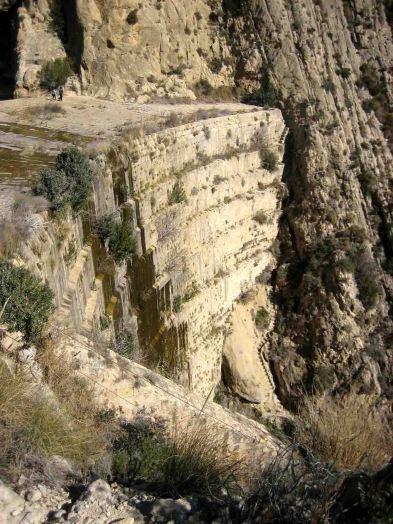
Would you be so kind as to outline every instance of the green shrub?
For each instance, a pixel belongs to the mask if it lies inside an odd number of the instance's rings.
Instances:
[[[95,226],[95,231],[99,238],[104,242],[113,234],[117,220],[117,214],[108,214],[101,217],[97,222]]]
[[[51,61],[45,62],[41,70],[40,79],[41,85],[47,89],[51,89],[56,88],[60,86],[64,86],[68,79],[72,74],[72,69],[69,60],[66,58],[58,58]]]
[[[130,228],[129,224],[118,223],[109,239],[108,248],[111,255],[117,264],[120,264],[132,258],[136,251],[136,241],[134,237]]]
[[[183,186],[181,182],[177,181],[174,185],[170,193],[169,194],[168,201],[169,205],[172,205],[178,203],[186,202],[187,200],[186,194]]]
[[[51,204],[52,209],[59,212],[65,209],[69,204],[74,212],[80,211],[86,204],[92,189],[92,172],[87,158],[74,146],[70,146],[62,151],[57,157],[54,168],[42,170],[39,174],[37,183],[34,189],[34,193],[45,197]]]
[[[108,241],[108,251],[117,265],[131,260],[136,251],[137,244],[132,232],[131,220],[125,220],[119,221],[114,213],[103,217],[97,222],[96,231],[103,242]]]
[[[16,267],[8,262],[0,262],[0,312],[3,310],[1,321],[7,324],[10,331],[18,331],[22,332],[26,341],[30,342],[39,339],[50,315],[54,312],[53,297],[53,293],[46,284],[42,284],[38,279],[27,270],[21,267]]]
[[[261,167],[264,169],[268,170],[269,172],[273,172],[276,170],[278,163],[278,158],[277,154],[273,151],[262,151],[261,154]]]
[[[264,330],[268,329],[270,322],[270,315],[268,311],[264,307],[260,307],[257,311],[255,317],[255,323],[258,329],[263,330]]]

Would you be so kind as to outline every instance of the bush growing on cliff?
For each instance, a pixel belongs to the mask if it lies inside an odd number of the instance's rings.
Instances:
[[[66,58],[56,58],[55,60],[49,61],[44,64],[41,71],[40,77],[41,85],[48,89],[52,89],[56,88],[60,86],[64,86],[68,79],[72,74],[72,69],[69,60]]]
[[[1,321],[5,323],[11,331],[18,331],[22,332],[26,341],[31,342],[39,339],[51,313],[54,311],[53,298],[53,293],[46,284],[42,284],[38,279],[27,270],[21,267],[16,267],[8,262],[0,262],[0,305]]]
[[[99,236],[103,242],[107,242],[109,253],[117,265],[131,260],[136,251],[137,244],[132,232],[132,226],[130,220],[126,219],[119,221],[115,214],[111,214],[102,217],[97,223],[96,230]]]
[[[263,307],[262,307],[257,310],[255,317],[255,323],[258,329],[262,330],[266,330],[269,326],[270,322],[270,315],[268,311]]]
[[[178,203],[186,202],[187,200],[186,194],[183,186],[181,182],[177,181],[174,185],[170,193],[169,192],[168,201],[169,205],[172,205]]]
[[[87,158],[74,146],[70,146],[62,151],[57,157],[53,169],[45,169],[40,172],[37,183],[34,189],[34,193],[45,197],[51,204],[53,210],[59,212],[63,210],[69,205],[74,212],[80,211],[86,204],[92,189],[92,171]]]
[[[264,169],[268,170],[269,172],[273,172],[276,170],[278,163],[278,158],[277,154],[273,151],[262,151],[261,154],[261,167]]]

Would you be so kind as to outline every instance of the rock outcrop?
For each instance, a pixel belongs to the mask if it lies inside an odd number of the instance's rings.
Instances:
[[[41,227],[34,231],[22,250],[23,262],[54,290],[57,311],[51,326],[93,337],[110,338],[113,329],[130,331],[147,361],[192,390],[207,396],[220,381],[225,338],[233,331],[230,340],[237,339],[226,352],[231,364],[226,371],[226,379],[232,383],[234,393],[267,409],[275,409],[274,388],[267,365],[260,353],[259,333],[256,328],[257,314],[263,303],[251,301],[255,291],[267,294],[265,275],[270,275],[275,265],[274,241],[277,235],[282,193],[282,156],[286,130],[279,110],[269,110],[233,104],[220,104],[213,111],[195,106],[194,115],[184,116],[186,123],[181,125],[181,116],[168,115],[167,128],[157,132],[138,130],[123,132],[113,145],[95,153],[93,203],[88,217],[65,217],[62,221],[50,220],[44,214]],[[130,217],[128,223],[137,241],[137,253],[130,266],[114,264],[96,234],[95,224],[98,219],[113,213]],[[114,319],[109,328],[102,329],[106,317]],[[85,110],[86,119],[96,111],[94,106]],[[32,138],[20,136],[21,147]],[[247,376],[247,363],[252,366],[252,378]],[[30,107],[29,102],[20,100],[17,106]],[[235,304],[239,299],[246,304],[244,310]],[[41,137],[41,147],[53,145]],[[246,323],[246,328],[239,332],[239,320]],[[273,159],[271,164],[266,164],[265,157]],[[267,332],[267,324],[260,333]]]

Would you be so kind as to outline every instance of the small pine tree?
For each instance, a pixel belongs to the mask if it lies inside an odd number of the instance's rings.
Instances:
[[[5,261],[0,263],[0,312],[2,312],[1,321],[5,323],[11,331],[18,331],[22,332],[26,341],[33,342],[39,339],[50,315],[54,312],[53,293],[47,285],[42,283],[26,269],[21,267],[15,267],[10,263]]]
[[[186,194],[183,186],[181,182],[177,181],[174,185],[169,195],[168,201],[169,205],[172,205],[178,203],[186,202],[187,200]]]
[[[72,74],[72,69],[69,60],[66,58],[58,58],[51,61],[45,62],[41,70],[40,80],[42,86],[48,89],[52,89],[64,86],[68,79]]]

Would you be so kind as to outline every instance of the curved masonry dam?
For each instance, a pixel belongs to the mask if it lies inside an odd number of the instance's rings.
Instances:
[[[0,118],[2,122],[1,171],[7,172],[7,152],[12,152],[8,180],[2,183],[2,202],[11,190],[25,191],[43,164],[53,162],[54,154],[69,143],[75,143],[89,151],[94,174],[94,189],[88,213],[58,221],[44,217],[45,226],[38,229],[23,248],[22,261],[54,291],[57,308],[51,325],[65,334],[63,342],[76,359],[101,345],[93,341],[110,339],[113,332],[125,329],[130,332],[149,366],[158,367],[178,383],[184,394],[206,399],[221,380],[223,364],[228,382],[233,392],[269,412],[278,407],[268,366],[259,352],[261,334],[256,331],[254,316],[259,306],[268,306],[267,289],[258,276],[275,268],[274,248],[282,195],[282,163],[272,173],[262,167],[261,150],[275,151],[281,160],[286,131],[279,109],[268,110],[237,104],[150,106],[125,105],[79,97],[65,99],[64,114],[41,122],[25,123],[27,107],[44,101],[20,100],[4,102]],[[137,240],[137,253],[130,265],[116,266],[94,233],[95,220],[109,213],[119,213],[126,216]],[[185,193],[184,202],[170,203],[170,196],[176,183],[180,183]],[[29,163],[27,146],[35,141],[33,154],[38,151],[42,161]],[[111,318],[110,328],[102,329],[103,316]],[[104,118],[107,113],[117,114],[118,121],[111,122]],[[97,104],[101,104],[102,122],[97,117]],[[13,173],[18,172],[17,184],[10,183]],[[146,406],[148,396],[144,392],[142,405]],[[78,121],[72,111],[83,113]],[[86,359],[80,366],[92,366]],[[239,299],[251,293],[246,302]],[[175,111],[179,118],[172,122]]]

